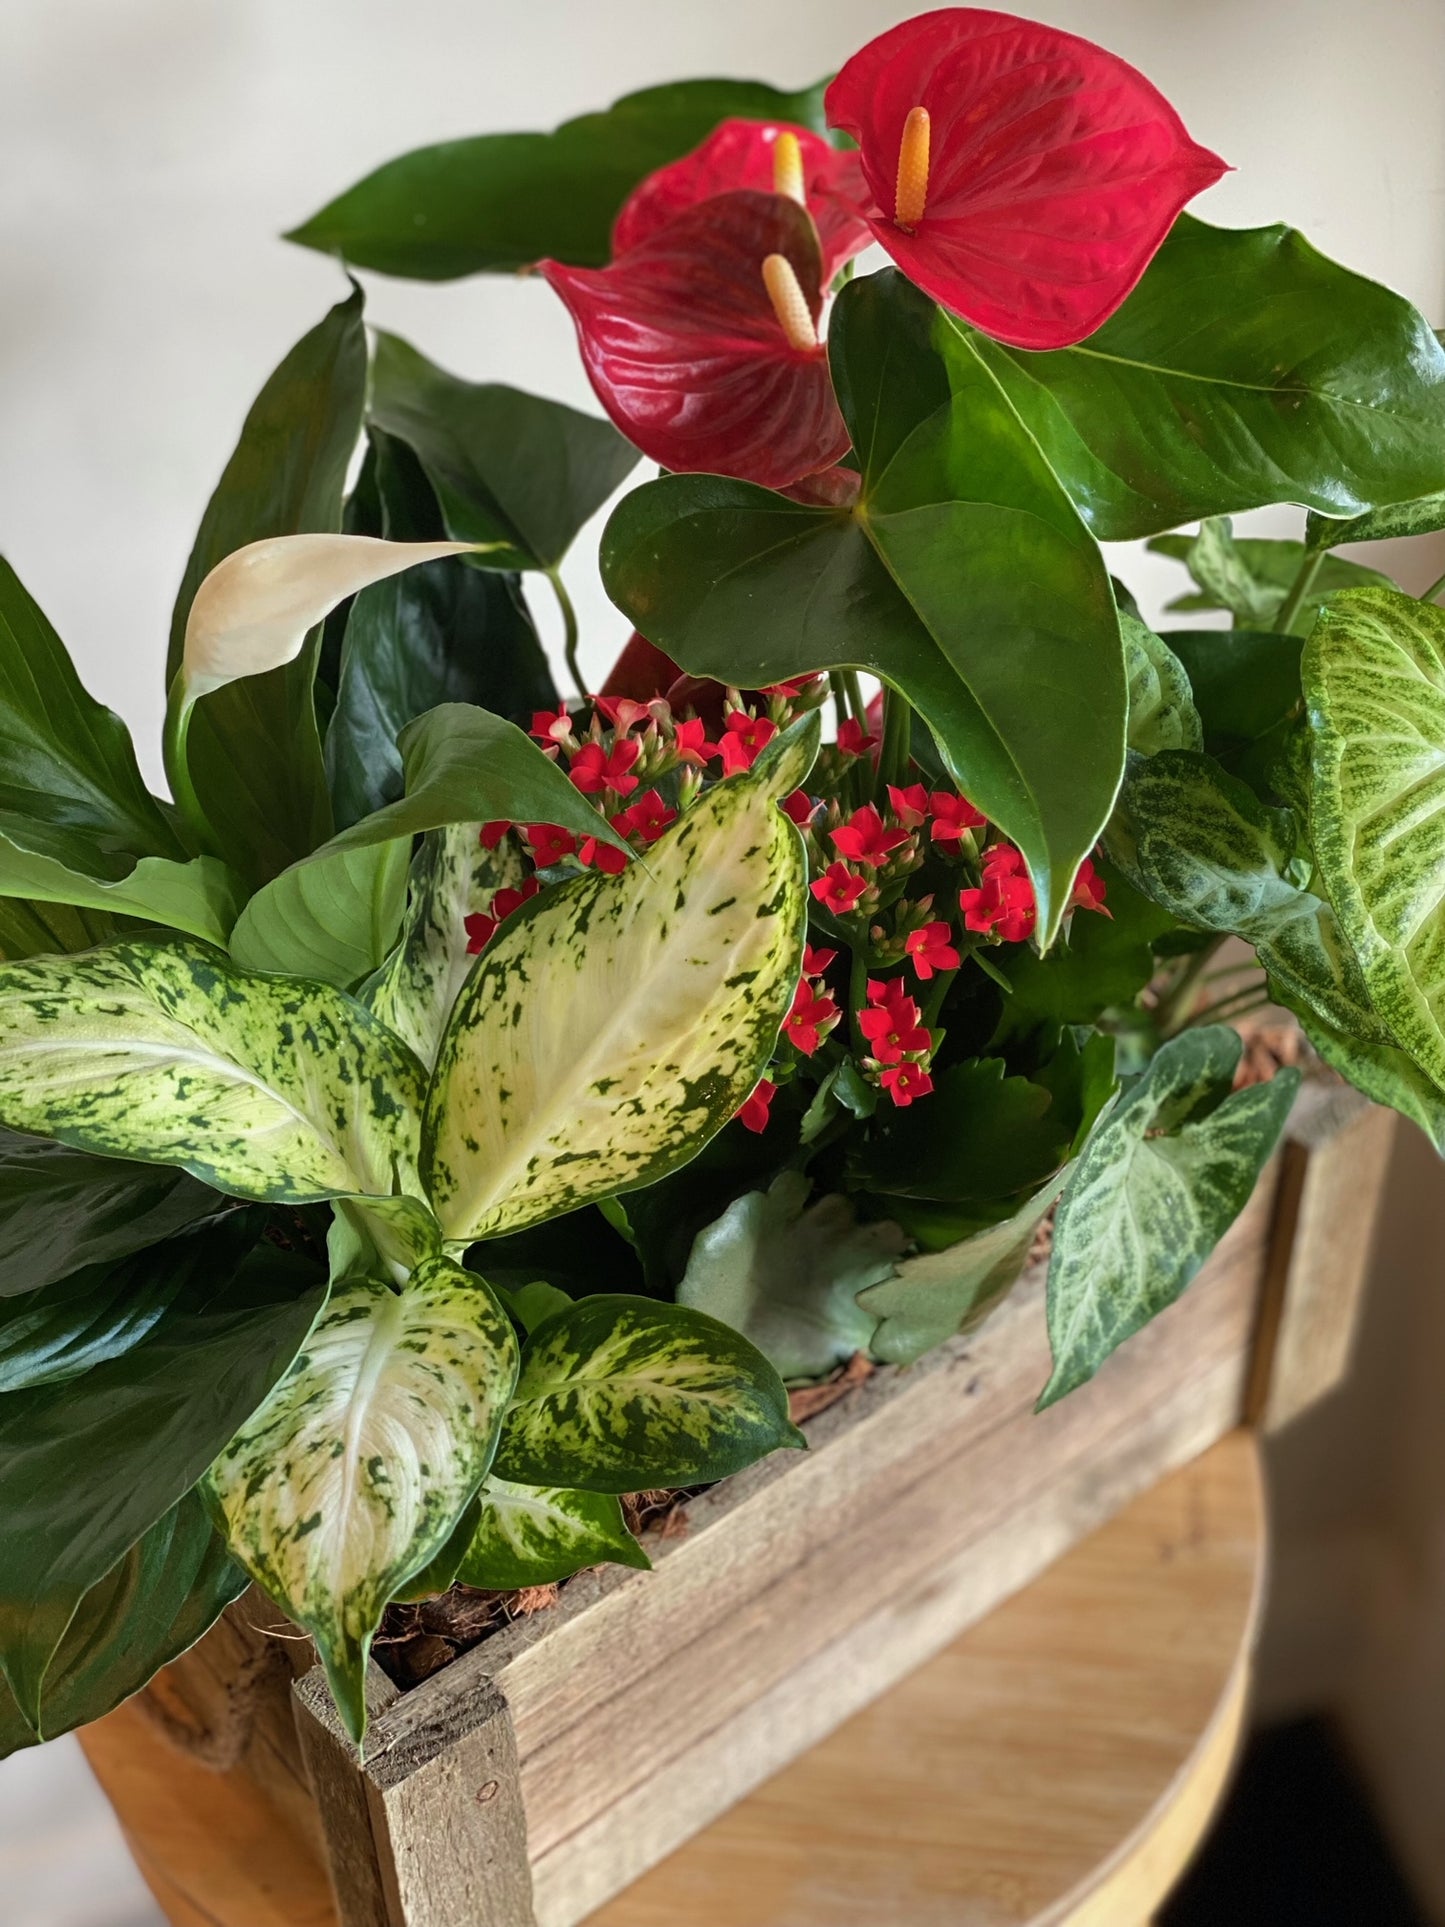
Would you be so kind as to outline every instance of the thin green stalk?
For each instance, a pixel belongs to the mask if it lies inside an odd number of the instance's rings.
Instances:
[[[1286,634],[1293,633],[1293,626],[1313,586],[1325,559],[1325,553],[1322,549],[1306,556],[1276,615],[1275,631]]]
[[[862,730],[866,733],[867,723],[867,705],[863,697],[858,673],[854,670],[846,669],[841,672],[850,707],[850,712]]]
[[[220,854],[221,843],[201,803],[190,774],[188,756],[188,738],[195,705],[185,694],[182,674],[178,674],[172,686],[168,701],[163,734],[163,762],[175,803],[196,846],[202,853]]]
[[[900,692],[885,684],[883,736],[878,767],[876,794],[880,803],[884,800],[889,785],[901,786],[905,783],[910,755],[912,713],[910,705]]]
[[[1155,1015],[1161,1035],[1171,1035],[1173,1029],[1182,1027],[1192,1008],[1197,985],[1209,962],[1225,939],[1221,936],[1191,955],[1185,963],[1156,1008]]]
[[[849,991],[849,1024],[859,1056],[869,1055],[869,1048],[858,1021],[860,1011],[866,1004],[867,968],[866,955],[861,947],[855,946],[851,948],[851,961]]]
[[[560,609],[564,627],[563,652],[568,671],[579,696],[585,701],[589,694],[583,678],[578,657],[579,628],[575,608],[558,571],[554,568],[546,571]]]
[[[1439,593],[1445,589],[1445,574],[1443,574],[1422,593],[1418,599],[1423,602],[1433,602]]]
[[[1180,1029],[1218,1022],[1230,1022],[1256,1009],[1266,1007],[1271,1001],[1267,986],[1253,985],[1194,1011]]]
[[[958,968],[937,972],[922,1009],[921,1018],[923,1027],[931,1030],[935,1027],[948,991],[959,972]]]

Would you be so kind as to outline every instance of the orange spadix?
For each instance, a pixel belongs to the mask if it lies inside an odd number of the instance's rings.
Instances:
[[[910,230],[916,228],[922,219],[926,208],[929,177],[931,124],[928,109],[916,105],[907,115],[899,151],[896,184],[894,221],[897,225]]]
[[[790,347],[799,352],[815,350],[818,346],[818,338],[812,316],[793,267],[786,257],[778,253],[771,253],[762,262],[762,277],[775,314]]]

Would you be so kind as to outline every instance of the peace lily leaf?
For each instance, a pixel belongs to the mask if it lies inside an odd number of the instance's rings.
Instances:
[[[193,1645],[249,1583],[244,1571],[234,1563],[199,1497],[190,1492],[160,1518],[81,1599],[45,1674],[39,1710],[40,1735],[27,1725],[6,1686],[0,1681],[0,1759],[43,1738],[52,1739],[100,1718],[143,1687],[155,1673]]]
[[[181,668],[184,639],[194,598],[205,579],[223,559],[253,543],[282,535],[334,532],[341,527],[347,471],[360,436],[367,374],[367,350],[359,288],[301,340],[270,376],[245,419],[239,440],[202,519],[174,607],[167,665],[168,686]],[[330,833],[331,819],[313,697],[315,646],[288,665],[245,679],[211,695],[193,719],[186,751],[190,777],[224,855],[254,883],[262,882]]]
[[[1307,518],[1305,547],[1311,551],[1359,542],[1385,540],[1434,533],[1445,527],[1445,493],[1434,493],[1413,501],[1403,502],[1342,520],[1312,512]]]
[[[122,932],[115,916],[105,911],[89,911],[73,906],[56,904],[41,900],[24,900],[0,896],[0,957],[10,962],[41,954],[68,954],[113,940]]]
[[[1399,296],[1336,265],[1287,226],[1226,231],[1182,214],[1129,299],[1097,332],[1070,349],[1028,354],[976,336],[977,351],[994,371],[1095,533],[1103,540],[1129,540],[1211,516],[1289,500],[1341,518],[1445,488],[1445,352],[1421,316]]]
[[[1091,1136],[1064,1191],[1055,1220],[1047,1291],[1047,1317],[1055,1369],[1039,1401],[1045,1407],[1087,1381],[1118,1346],[1181,1295],[1247,1200],[1285,1122],[1299,1082],[1299,1072],[1281,1070],[1270,1082],[1231,1092],[1243,1040],[1222,1025],[1188,1030],[1165,1045]]]
[[[481,845],[479,823],[456,823],[426,835],[412,865],[410,896],[400,943],[375,978],[361,989],[361,1000],[410,1047],[429,1070],[434,1065],[441,1038],[459,992],[475,964],[466,927],[467,916],[485,911],[498,888],[521,884],[527,865],[514,839],[507,837],[490,852]]]
[[[361,591],[347,620],[336,705],[326,736],[326,762],[338,826],[344,828],[403,795],[404,778],[397,737],[406,725],[444,702],[470,703],[514,719],[557,706],[557,692],[515,576],[473,568],[456,558],[429,563]]]
[[[647,1570],[652,1563],[627,1528],[618,1499],[610,1494],[516,1484],[493,1475],[483,1490],[480,1520],[456,1577],[465,1585],[491,1590],[506,1590],[554,1583],[588,1567],[606,1562]]]
[[[162,1241],[190,1224],[233,1208],[228,1201],[181,1172],[87,1154],[57,1143],[0,1129],[0,1298],[39,1291],[83,1267],[105,1265]]]
[[[610,257],[612,224],[631,190],[654,170],[687,154],[729,117],[799,123],[823,134],[822,84],[790,94],[758,82],[717,79],[670,84],[627,95],[607,110],[568,121],[552,133],[493,134],[421,148],[377,169],[285,238],[385,273],[443,281],[484,271],[511,272],[546,256],[581,265],[603,266]]]
[[[907,1241],[896,1225],[885,1222],[857,1224],[847,1198],[832,1193],[807,1206],[812,1181],[800,1173],[785,1170],[766,1191],[748,1191],[697,1236],[677,1295],[679,1303],[707,1312],[744,1335],[767,1356],[785,1380],[818,1378],[869,1345],[876,1319],[859,1306],[857,1293],[891,1276]]]
[[[0,1507],[6,1522],[4,1575],[0,1585],[0,1665],[24,1715],[34,1723],[46,1668],[82,1596],[197,1480],[226,1441],[291,1364],[324,1297],[324,1279],[309,1262],[256,1242],[265,1214],[238,1213],[171,1241],[155,1254],[155,1261],[182,1274],[178,1292],[142,1341],[77,1378],[10,1393],[0,1403]]]
[[[880,1321],[869,1349],[879,1363],[907,1365],[951,1338],[976,1327],[993,1310],[1021,1274],[1039,1228],[1074,1170],[1070,1163],[1055,1174],[1011,1216],[942,1250],[904,1259],[891,1279],[874,1285],[861,1294],[860,1307]]]
[[[362,1007],[328,986],[245,973],[199,945],[128,942],[75,958],[37,960],[0,969],[0,1114],[7,1124],[86,1150],[179,1167],[232,1195],[295,1203],[352,1191],[389,1193],[413,1174],[422,1071],[409,1050]]]
[[[377,338],[370,411],[375,423],[413,448],[437,494],[448,531],[459,539],[487,546],[476,558],[484,568],[555,570],[580,529],[629,475],[640,456],[609,422],[499,384],[470,384],[440,369],[399,338],[381,332]]]
[[[804,1443],[790,1420],[783,1382],[761,1352],[726,1325],[694,1309],[636,1298],[600,1294],[583,1300],[541,1326],[528,1340],[515,1398],[507,1415],[497,1461],[498,1475],[523,1484],[547,1485],[566,1480],[570,1487],[604,1493],[709,1483],[728,1476],[780,1446]]]
[[[231,956],[245,968],[310,978],[345,988],[378,969],[393,943],[403,914],[411,855],[410,840],[403,838],[357,850],[346,850],[325,859],[285,871],[250,899],[231,934]]]
[[[535,898],[501,927],[461,992],[440,1050],[426,1106],[423,1157],[426,1189],[449,1239],[474,1239],[515,1229],[593,1200],[649,1184],[688,1161],[735,1115],[763,1072],[798,981],[806,924],[806,865],[800,838],[776,804],[803,779],[817,749],[816,713],[778,737],[748,774],[714,785],[637,861],[615,877],[595,875]]]
[[[269,1595],[315,1639],[342,1718],[359,1745],[367,1722],[363,1682],[371,1640],[390,1599],[442,1550],[491,1465],[501,1420],[517,1376],[517,1346],[511,1323],[484,1282],[442,1256],[423,1260],[400,1293],[360,1277],[339,1282],[295,1365],[219,1456],[208,1478],[234,1554]]]
[[[992,1058],[957,1064],[939,1074],[930,1104],[878,1113],[868,1138],[855,1153],[850,1170],[860,1185],[870,1190],[956,1202],[996,1199],[1033,1185],[1066,1160],[1076,1123],[1060,1114],[1046,1088],[1021,1076],[1007,1076],[1003,1060]]]
[[[1323,882],[1361,967],[1370,1002],[1398,1041],[1438,1085],[1445,1085],[1445,946],[1442,942],[1445,857],[1441,812],[1445,799],[1445,612],[1396,592],[1363,589],[1329,603],[1305,647],[1302,670],[1309,717],[1312,784],[1311,834]]]
[[[1121,612],[1120,627],[1123,639],[1128,690],[1128,748],[1146,756],[1165,749],[1201,750],[1203,743],[1201,726],[1187,672],[1168,644],[1134,616]]]
[[[33,902],[55,902],[160,924],[224,945],[242,901],[239,883],[229,867],[208,855],[185,862],[153,857],[140,857],[119,880],[107,881],[52,856],[32,852],[0,837],[0,893],[12,892]],[[74,862],[88,861],[77,849]]]
[[[854,506],[810,507],[743,483],[702,476],[667,476],[627,495],[604,534],[602,561],[607,591],[641,632],[691,672],[754,688],[823,666],[853,666],[878,674],[905,693],[929,725],[964,792],[1025,852],[1038,894],[1040,937],[1052,942],[1076,871],[1108,816],[1123,764],[1126,700],[1123,659],[1112,589],[1097,546],[965,331],[891,270],[849,283],[838,299],[830,324],[829,363],[863,476]]]
[[[1307,548],[1299,542],[1250,538],[1234,539],[1228,517],[1205,520],[1196,538],[1171,535],[1158,536],[1147,545],[1152,552],[1167,554],[1185,563],[1198,585],[1198,592],[1178,597],[1167,606],[1174,611],[1228,610],[1242,627],[1269,631],[1306,558]],[[1340,558],[1328,557],[1322,562],[1296,616],[1296,627],[1306,631],[1324,600],[1341,589],[1363,586],[1394,586],[1380,572]]]

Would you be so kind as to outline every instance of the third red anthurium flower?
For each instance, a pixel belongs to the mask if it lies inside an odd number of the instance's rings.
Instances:
[[[1192,140],[1170,103],[1134,68],[1091,42],[1052,27],[994,11],[948,7],[905,22],[880,35],[846,63],[825,94],[829,123],[856,138],[871,204],[867,210],[874,235],[919,288],[986,333],[1023,349],[1056,349],[1076,343],[1099,327],[1130,293],[1186,202],[1225,173],[1227,164]]]

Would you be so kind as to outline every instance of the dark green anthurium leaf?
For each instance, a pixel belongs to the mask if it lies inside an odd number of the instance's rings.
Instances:
[[[1067,1159],[1077,1121],[1061,1115],[1047,1089],[1020,1076],[1008,1076],[1002,1059],[990,1058],[957,1064],[938,1075],[929,1105],[878,1111],[867,1139],[853,1157],[852,1174],[861,1189],[952,1202],[988,1201],[1032,1187]]]
[[[818,1378],[869,1346],[876,1319],[859,1307],[857,1293],[890,1277],[907,1241],[897,1226],[885,1221],[857,1224],[848,1198],[832,1193],[807,1204],[812,1182],[797,1171],[784,1171],[765,1191],[748,1191],[697,1235],[677,1296],[680,1303],[710,1314],[751,1340],[787,1380]]]
[[[1169,645],[1134,616],[1121,612],[1120,626],[1123,639],[1128,690],[1128,749],[1147,756],[1166,749],[1200,749],[1203,745],[1202,729],[1187,671]]]
[[[101,1579],[84,1592],[45,1673],[39,1705],[39,1734],[26,1722],[4,1682],[0,1680],[0,1759],[43,1738],[51,1739],[101,1718],[143,1687],[159,1670],[193,1645],[249,1583],[246,1573],[234,1562],[200,1498],[192,1491],[161,1516]]]
[[[572,1208],[652,1183],[689,1161],[730,1121],[762,1076],[797,985],[806,930],[806,861],[800,837],[777,804],[806,778],[820,733],[816,712],[777,737],[749,772],[712,786],[636,861],[615,877],[592,875],[534,898],[499,929],[460,994],[439,1051],[423,1122],[425,1186],[448,1238],[469,1240],[511,1231]]]
[[[0,1664],[24,1715],[34,1722],[46,1669],[82,1595],[189,1489],[294,1359],[324,1298],[325,1280],[315,1265],[256,1240],[264,1213],[239,1213],[170,1241],[154,1252],[154,1262],[180,1271],[182,1286],[142,1341],[77,1378],[10,1393],[0,1400],[0,1515],[5,1519],[5,1555],[0,1593]]]
[[[1182,214],[1131,296],[1100,330],[1070,349],[1030,354],[978,337],[979,351],[993,368],[1096,534],[1103,540],[1131,540],[1206,517],[1287,501],[1342,518],[1445,487],[1445,352],[1425,321],[1403,298],[1331,262],[1290,227],[1223,230]]]
[[[415,1153],[424,1073],[411,1052],[364,1008],[329,986],[243,972],[202,946],[136,941],[69,959],[38,959],[0,969],[0,1120],[90,1152],[177,1166],[234,1195],[297,1203],[352,1192],[388,1193],[415,1180]]]
[[[804,1443],[789,1417],[786,1391],[775,1369],[757,1348],[720,1321],[687,1307],[622,1296],[600,1295],[583,1300],[539,1327],[528,1340],[513,1404],[507,1414],[497,1460],[497,1473],[514,1482],[613,1493],[714,1482],[742,1469],[778,1447]]]
[[[652,1563],[627,1527],[618,1498],[612,1494],[514,1484],[493,1474],[482,1493],[480,1519],[456,1575],[462,1584],[489,1590],[508,1590],[554,1583],[588,1567],[608,1562],[646,1570]]]
[[[37,1292],[84,1267],[104,1265],[162,1241],[192,1223],[234,1207],[214,1191],[179,1171],[90,1154],[52,1141],[0,1129],[0,1298]]]
[[[1311,836],[1324,884],[1360,965],[1371,1004],[1400,1045],[1441,1085],[1445,1087],[1445,612],[1397,592],[1365,589],[1338,598],[1325,609],[1305,648],[1301,669],[1308,712],[1312,783]]]
[[[1437,532],[1445,527],[1445,493],[1434,493],[1412,501],[1403,502],[1342,520],[1311,512],[1306,523],[1306,547],[1312,551],[1351,543],[1402,538]]]
[[[296,1363],[220,1454],[207,1479],[234,1554],[275,1602],[315,1639],[343,1720],[359,1745],[365,1728],[364,1674],[370,1643],[388,1602],[443,1552],[491,1465],[504,1410],[517,1378],[518,1352],[511,1322],[484,1281],[441,1255],[422,1260],[399,1291],[360,1275],[341,1278]]]
[[[634,469],[640,455],[608,421],[500,384],[471,384],[440,369],[399,338],[381,332],[377,338],[369,417],[383,430],[412,447],[436,493],[448,534],[455,540],[498,545],[476,559],[483,568],[555,570],[581,528]]]
[[[1169,535],[1156,537],[1146,546],[1183,562],[1198,585],[1197,592],[1179,596],[1167,606],[1174,612],[1227,610],[1242,628],[1269,631],[1308,554],[1305,544],[1293,541],[1233,537],[1229,517],[1205,519],[1196,537]],[[1342,589],[1365,586],[1391,586],[1389,578],[1374,570],[1338,557],[1323,560],[1296,614],[1294,628],[1305,632],[1326,598]]]
[[[607,591],[641,631],[691,671],[752,688],[828,666],[853,666],[879,674],[906,695],[928,723],[965,794],[1023,850],[1035,881],[1042,940],[1055,936],[1076,870],[1107,818],[1122,769],[1127,699],[1119,628],[1110,581],[1096,544],[967,334],[892,269],[848,284],[838,299],[830,325],[829,361],[863,476],[854,507],[811,507],[748,484],[701,476],[666,476],[627,495],[608,523],[601,554]]]
[[[411,858],[410,838],[398,838],[389,842],[341,851],[326,859],[287,869],[256,893],[243,909],[230,938],[230,954],[246,969],[304,977],[345,988],[374,973],[391,950],[404,911]]]
[[[654,87],[624,97],[607,110],[570,120],[551,133],[492,134],[425,147],[387,163],[340,196],[285,238],[386,274],[444,281],[480,272],[510,272],[548,256],[573,265],[601,266],[609,260],[612,223],[629,193],[646,175],[695,148],[722,120],[733,117],[794,122],[823,133],[822,84],[790,94],[758,82],[706,79]]]
[[[1007,1219],[979,1230],[943,1250],[927,1252],[903,1260],[892,1278],[868,1288],[861,1296],[861,1307],[879,1320],[871,1345],[872,1356],[881,1363],[907,1365],[953,1337],[976,1327],[994,1309],[1023,1271],[1038,1230],[1063,1189],[1073,1168],[1071,1164],[1058,1171]]]
[[[341,530],[346,474],[360,437],[367,375],[367,346],[358,289],[301,340],[270,376],[246,418],[239,441],[206,510],[183,577],[172,620],[167,680],[179,668],[187,618],[198,587],[217,562],[255,540],[298,533],[329,533]],[[330,834],[331,815],[313,694],[317,650],[314,639],[291,664],[214,689],[196,709],[189,736],[189,766],[194,785],[227,859],[254,884],[263,882]]]
[[[1283,1128],[1299,1082],[1298,1071],[1280,1071],[1269,1083],[1231,1090],[1243,1043],[1237,1033],[1219,1025],[1190,1029],[1167,1043],[1090,1137],[1065,1188],[1055,1220],[1047,1292],[1047,1315],[1054,1370],[1039,1405],[1049,1405],[1089,1380],[1117,1347],[1180,1296],[1246,1202]]]
[[[403,795],[405,775],[397,739],[407,724],[443,703],[469,703],[514,719],[557,706],[557,692],[515,576],[476,569],[457,559],[442,559],[373,585],[356,596],[347,622],[336,704],[326,736],[326,758],[337,825],[343,829]]]

